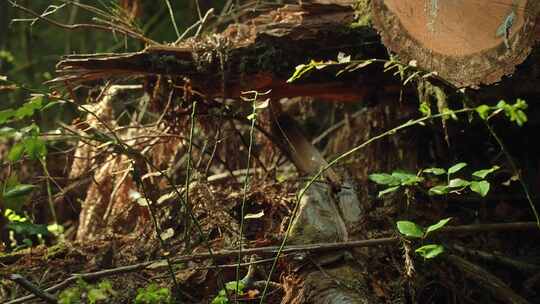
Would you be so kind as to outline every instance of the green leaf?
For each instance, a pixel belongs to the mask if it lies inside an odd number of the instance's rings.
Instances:
[[[62,104],[66,104],[66,101],[60,100],[59,101],[49,102],[44,106],[41,109],[41,111],[44,111],[57,105]]]
[[[378,194],[378,198],[379,198],[389,193],[390,193],[394,192],[400,188],[400,186],[393,186],[379,192]]]
[[[251,121],[255,120],[257,116],[257,113],[252,113],[250,114],[246,117],[246,118]]]
[[[14,162],[20,160],[23,155],[24,151],[24,147],[25,148],[23,143],[20,142],[13,145],[10,150],[7,157],[9,161]]]
[[[42,225],[34,224],[30,222],[12,222],[8,223],[7,228],[13,231],[13,232],[22,236],[33,236],[40,235],[45,236],[50,235],[50,233],[45,225]]]
[[[462,162],[454,165],[448,169],[448,175],[450,175],[456,173],[466,166],[467,166],[467,163]]]
[[[10,199],[19,198],[30,194],[34,189],[38,188],[37,186],[29,184],[19,184],[15,186],[10,188],[2,194],[3,199]]]
[[[81,302],[81,298],[82,292],[80,288],[76,287],[73,287],[66,289],[61,292],[58,298],[58,303],[61,304],[77,304]]]
[[[43,105],[44,101],[46,97],[43,95],[36,95],[31,99],[16,110],[15,116],[17,119],[21,119],[25,117],[33,115],[35,111],[41,109]]]
[[[446,185],[440,185],[432,187],[428,190],[428,194],[431,195],[444,195],[449,193],[450,188]]]
[[[99,288],[93,288],[89,290],[87,294],[88,298],[88,302],[91,304],[93,304],[99,301],[103,301],[108,299],[108,295],[106,291]]]
[[[8,109],[0,111],[0,124],[2,124],[4,123],[14,116],[15,116],[15,111],[12,109]]]
[[[431,114],[431,109],[429,103],[425,102],[421,102],[419,107],[419,111],[424,115],[422,116],[430,116]]]
[[[460,178],[457,178],[450,180],[448,184],[448,187],[453,188],[460,188],[468,186],[471,183],[468,181]]]
[[[479,194],[483,197],[485,197],[489,191],[490,187],[490,183],[487,181],[484,180],[480,181],[475,181],[471,182],[470,189],[475,192]]]
[[[237,281],[231,281],[226,283],[225,288],[230,291],[236,291],[237,287]],[[238,282],[238,289],[241,295],[242,294],[244,287],[245,289],[245,285],[243,282],[239,281]]]
[[[444,252],[444,248],[442,245],[436,244],[428,244],[430,245],[425,245],[415,250],[415,252],[422,256],[423,258],[428,259],[434,258]]]
[[[399,180],[400,185],[407,186],[414,185],[422,181],[424,179],[416,175],[405,172],[400,172],[396,171],[398,172],[393,172],[391,175]]]
[[[44,141],[41,139],[37,137],[28,137],[30,138],[26,138],[23,142],[25,149],[26,152],[30,158],[34,160],[41,159],[46,156],[47,152],[47,149]]]
[[[369,175],[369,179],[374,182],[380,185],[382,185],[395,186],[400,185],[400,179],[396,177],[386,173],[375,173]]]
[[[481,119],[486,120],[488,117],[491,109],[489,106],[485,105],[481,105],[475,108],[476,112],[477,112]]]
[[[499,169],[500,167],[495,165],[495,166],[491,167],[493,168],[481,170],[473,172],[472,175],[473,176],[477,178],[482,179],[486,178],[487,176],[488,175]]]
[[[426,236],[430,233],[440,229],[446,225],[452,218],[450,217],[441,220],[435,224],[431,225],[432,226],[427,227],[426,232]]]
[[[446,174],[446,170],[442,168],[428,168],[421,171],[424,173],[428,173],[436,175],[441,175]]]
[[[420,226],[413,222],[407,221],[398,221],[397,224],[398,231],[402,234],[409,237],[418,238],[423,238],[424,236],[424,229]]]

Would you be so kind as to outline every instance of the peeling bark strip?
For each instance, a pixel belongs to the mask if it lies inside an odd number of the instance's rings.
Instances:
[[[373,21],[382,38],[384,45],[397,54],[405,62],[414,60],[424,69],[438,72],[439,76],[458,87],[475,86],[481,84],[489,84],[499,81],[502,76],[512,74],[516,66],[527,58],[538,37],[536,30],[540,8],[540,0],[456,0],[452,1],[430,0],[372,0]]]
[[[336,59],[339,52],[356,55],[360,58],[379,58],[387,55],[384,47],[380,44],[376,33],[368,26],[351,28],[355,12],[351,6],[331,4],[304,4],[302,5],[287,5],[257,17],[243,24],[232,24],[220,34],[187,40],[176,46],[152,45],[140,52],[120,54],[102,54],[70,55],[63,58],[57,65],[58,77],[51,82],[81,82],[111,77],[123,77],[158,74],[190,78],[195,89],[210,97],[222,96],[237,97],[245,90],[272,90],[272,98],[303,96],[312,96],[338,101],[357,101],[362,99],[368,91],[379,87],[393,76],[380,73],[373,74],[368,77],[350,74],[335,78],[336,70],[329,69],[292,83],[286,83],[296,66],[311,60],[325,60]]]

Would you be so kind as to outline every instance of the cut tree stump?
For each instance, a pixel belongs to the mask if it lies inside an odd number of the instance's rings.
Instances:
[[[429,71],[436,71],[440,77],[458,87],[465,87],[498,82],[502,76],[512,74],[516,66],[524,61],[530,53],[537,39],[538,14],[540,6],[540,2],[535,0],[455,0],[451,1],[431,0],[372,0],[373,21],[381,36],[384,45],[397,54],[404,62],[415,61],[420,67]]]

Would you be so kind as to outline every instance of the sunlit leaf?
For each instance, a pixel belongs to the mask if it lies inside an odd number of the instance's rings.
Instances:
[[[400,186],[393,186],[379,192],[378,195],[379,198],[387,194],[394,192],[400,188]]]
[[[46,149],[45,141],[37,137],[31,137],[24,140],[23,143],[26,152],[30,158],[30,159],[37,160],[35,159],[40,159],[46,156],[47,152],[47,147]]]
[[[495,166],[491,167],[493,168],[481,170],[473,172],[472,175],[477,178],[482,179],[486,178],[487,176],[488,175],[499,169],[500,167],[495,165]]]
[[[425,245],[421,247],[416,249],[415,252],[422,256],[423,258],[428,259],[434,258],[444,252],[444,248],[442,245],[436,244],[428,244],[430,245]]]
[[[475,109],[479,116],[484,120],[485,120],[488,118],[491,108],[487,105],[484,104],[479,106]]]
[[[396,186],[400,184],[400,180],[396,177],[386,173],[375,173],[369,175],[369,179],[374,182],[381,185]]]
[[[468,181],[460,178],[457,178],[450,180],[448,184],[448,187],[453,188],[460,188],[468,186],[471,183]]]
[[[444,195],[449,193],[450,188],[446,185],[439,185],[433,187],[428,190],[429,195]]]
[[[441,220],[435,224],[431,225],[432,226],[427,227],[426,231],[426,235],[429,233],[433,232],[440,229],[446,225],[452,218],[450,217]]]
[[[450,175],[456,173],[462,169],[467,166],[467,163],[462,162],[454,165],[448,169],[448,174]]]
[[[475,181],[471,182],[470,189],[475,192],[479,194],[483,197],[485,197],[489,191],[490,189],[490,183],[487,181],[484,180],[480,181]]]
[[[421,177],[417,176],[417,175],[405,172],[400,172],[396,171],[398,172],[392,172],[392,176],[397,178],[399,181],[400,185],[408,186],[416,184],[422,181],[424,179]]]
[[[421,172],[433,174],[436,175],[441,175],[446,174],[446,170],[442,168],[429,168],[425,169]]]
[[[402,234],[409,237],[419,238],[423,238],[424,236],[424,229],[420,226],[413,222],[409,221],[398,221],[397,224],[398,231]]]

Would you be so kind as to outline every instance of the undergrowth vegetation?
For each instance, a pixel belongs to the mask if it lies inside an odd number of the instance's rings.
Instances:
[[[20,55],[0,49],[0,93],[7,90],[10,103],[0,104],[0,231],[2,251],[0,263],[10,266],[1,272],[0,299],[18,303],[37,298],[64,303],[195,303],[203,301],[218,304],[246,302],[272,303],[298,292],[312,267],[335,285],[359,292],[370,287],[375,295],[387,302],[406,295],[416,300],[429,292],[430,279],[439,284],[456,273],[448,266],[460,242],[444,235],[453,229],[480,234],[491,214],[509,213],[509,225],[493,228],[503,230],[532,218],[540,228],[540,221],[524,170],[505,143],[500,124],[513,131],[528,127],[528,103],[522,98],[481,103],[472,101],[466,90],[454,88],[432,72],[418,69],[415,62],[404,63],[393,57],[361,59],[340,52],[335,60],[312,59],[290,71],[289,86],[325,71],[337,71],[334,80],[369,68],[395,76],[400,90],[391,102],[381,97],[372,106],[275,101],[272,90],[241,91],[237,99],[227,97],[226,77],[244,77],[224,73],[230,41],[212,32],[230,23],[245,20],[243,14],[260,6],[235,6],[232,1],[220,1],[221,15],[215,16],[214,8],[202,9],[199,1],[193,2],[194,26],[187,26],[175,13],[180,5],[166,0],[158,10],[144,6],[158,16],[139,25],[140,8],[115,1],[96,7],[75,1],[59,1],[60,5],[46,5],[40,13],[9,0],[9,4],[34,18],[16,22],[46,23],[69,29],[50,18],[71,7],[75,19],[79,10],[94,17],[87,27],[119,35],[110,48],[94,48],[90,52],[107,51],[100,61],[116,51],[140,50],[140,45],[156,45],[150,34],[166,27],[177,43],[188,41],[193,48],[215,47],[198,60],[213,63],[223,82],[210,85],[217,97],[200,92],[188,78],[171,75],[131,75],[118,79],[97,74],[90,82],[67,77],[53,83],[54,88],[44,88],[40,81],[53,79],[51,74],[37,76],[39,85],[17,75],[23,67],[14,68]],[[328,199],[334,202],[341,222],[332,222],[336,237],[324,242],[290,243],[299,229],[293,225],[301,212],[321,215],[328,210],[307,208],[303,201]],[[295,156],[298,138],[288,137],[277,117],[294,112],[314,141],[304,141],[318,153]],[[489,148],[480,156],[466,154],[467,149],[452,142],[456,137],[473,138],[477,133]],[[528,209],[513,207],[499,211],[487,203],[501,200],[500,193],[513,195],[528,203]],[[352,201],[359,212],[353,222],[347,222],[340,205]],[[294,157],[318,162],[316,172],[301,172]],[[344,275],[352,273],[350,281],[333,278],[323,269],[337,265],[351,267],[335,271]],[[151,66],[182,63],[172,55],[157,58]],[[359,269],[372,275],[361,284]],[[473,201],[481,207],[465,206],[464,201]],[[389,250],[378,250],[374,245],[389,245]],[[458,285],[446,287],[455,295]],[[21,287],[32,294],[24,298]],[[398,113],[402,106],[411,112]],[[465,279],[454,279],[465,286]],[[339,229],[346,231],[340,240]],[[65,46],[66,52],[77,44]],[[532,221],[522,225],[529,229]]]

